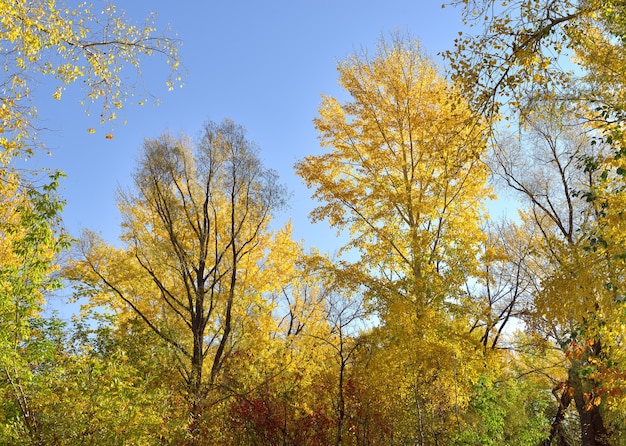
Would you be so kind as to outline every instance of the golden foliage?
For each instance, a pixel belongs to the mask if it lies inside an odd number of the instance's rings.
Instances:
[[[2,164],[15,155],[31,155],[33,147],[29,144],[34,141],[36,109],[33,103],[34,85],[32,80],[42,75],[54,79],[57,86],[52,98],[60,100],[64,89],[82,79],[87,94],[82,104],[97,103],[102,107],[99,113],[101,122],[116,118],[116,113],[128,99],[135,95],[131,85],[127,85],[122,81],[130,67],[140,73],[142,57],[157,54],[163,55],[172,71],[167,83],[170,88],[182,81],[178,72],[180,67],[177,42],[157,33],[154,23],[154,17],[150,17],[142,27],[129,23],[123,13],[110,4],[100,9],[96,6],[84,3],[72,8],[67,8],[53,0],[39,1],[21,0],[15,1],[1,0],[0,5],[0,46],[2,50],[0,65],[4,73],[1,85],[3,92],[0,102],[0,144],[3,148],[1,160]]]

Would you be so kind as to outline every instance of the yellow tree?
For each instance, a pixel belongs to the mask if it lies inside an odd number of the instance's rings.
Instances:
[[[487,169],[480,159],[485,147],[481,125],[452,87],[439,73],[433,62],[422,55],[418,42],[397,37],[390,43],[381,40],[375,54],[357,53],[338,65],[339,81],[351,97],[344,104],[332,97],[324,97],[316,123],[322,146],[330,149],[326,153],[305,158],[296,165],[298,173],[322,203],[311,215],[314,220],[326,219],[339,230],[347,229],[351,240],[341,249],[345,259],[337,264],[337,280],[363,289],[367,300],[374,305],[384,326],[385,345],[400,352],[395,358],[410,389],[407,404],[414,407],[422,389],[428,395],[436,382],[427,382],[429,374],[439,366],[453,368],[461,353],[469,327],[457,310],[464,283],[476,270],[479,246],[484,237],[480,226],[484,215],[483,202],[491,194],[487,184]],[[422,428],[413,423],[413,435]]]
[[[219,402],[218,392],[228,388],[227,380],[221,376],[226,363],[258,330],[269,332],[262,324],[271,315],[272,307],[267,294],[274,289],[270,274],[264,275],[265,261],[272,244],[268,226],[272,215],[284,202],[284,188],[279,184],[275,173],[263,167],[258,157],[256,146],[247,140],[242,127],[227,120],[219,124],[207,122],[200,142],[195,146],[186,138],[175,139],[166,135],[154,140],[146,140],[134,178],[135,186],[132,191],[120,193],[119,206],[123,216],[123,248],[115,249],[92,236],[83,247],[82,259],[78,259],[72,276],[82,282],[92,295],[91,305],[106,305],[119,313],[136,314],[173,349],[187,390],[192,420],[191,433],[197,441],[200,434],[199,424],[208,396]]]

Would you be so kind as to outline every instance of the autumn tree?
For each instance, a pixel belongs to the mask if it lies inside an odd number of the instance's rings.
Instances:
[[[82,248],[82,259],[77,260],[74,278],[83,281],[92,294],[92,305],[104,305],[119,313],[135,314],[175,352],[181,375],[187,389],[192,420],[191,433],[198,440],[198,424],[209,395],[219,401],[217,389],[228,388],[220,376],[228,359],[271,311],[269,299],[264,295],[273,286],[263,281],[264,260],[272,244],[268,227],[272,214],[284,204],[285,194],[274,172],[265,168],[259,159],[257,147],[245,138],[245,130],[228,119],[221,123],[207,122],[200,140],[195,146],[187,137],[176,138],[166,135],[145,142],[134,178],[134,190],[120,192],[119,206],[123,216],[123,248],[115,249],[91,234]]]
[[[601,156],[608,148],[600,144],[590,144],[590,137],[584,133],[585,125],[563,105],[547,103],[532,114],[526,114],[515,138],[497,138],[494,153],[495,171],[519,196],[525,206],[520,212],[527,234],[535,233],[533,248],[524,261],[527,276],[534,282],[527,314],[524,318],[531,330],[542,334],[567,355],[564,365],[567,375],[566,380],[555,388],[557,410],[553,420],[551,435],[555,439],[560,431],[559,425],[570,403],[575,405],[580,420],[581,434],[584,444],[608,444],[608,432],[600,400],[593,396],[599,389],[599,383],[591,372],[594,363],[606,354],[602,350],[603,337],[593,327],[598,321],[589,313],[597,311],[599,316],[609,312],[608,308],[613,308],[612,298],[602,291],[603,284],[610,283],[610,276],[616,273],[614,262],[597,254],[590,244],[594,228],[603,218],[598,202],[590,196],[601,178],[598,172],[589,166],[589,162]]]
[[[333,97],[324,97],[319,116],[315,121],[323,146],[331,149],[329,153],[308,157],[297,164],[297,172],[315,192],[314,197],[323,202],[312,214],[313,221],[328,218],[330,225],[349,230],[353,236],[342,252],[353,250],[360,254],[357,264],[364,273],[359,279],[385,308],[384,300],[393,296],[415,303],[417,308],[445,306],[444,299],[450,296],[443,289],[451,290],[463,283],[475,257],[476,245],[483,237],[479,224],[482,217],[482,202],[490,194],[486,183],[487,169],[479,160],[485,146],[477,122],[429,60],[422,55],[417,42],[396,40],[391,44],[382,41],[374,58],[365,54],[355,55],[339,65],[340,83],[350,94],[353,100],[343,104]]]
[[[582,444],[609,444],[608,431],[617,436],[619,429],[607,428],[607,411],[621,390],[619,348],[604,348],[619,345],[622,338],[620,300],[622,286],[621,243],[623,233],[617,216],[621,211],[623,128],[624,4],[612,1],[517,1],[501,3],[488,0],[462,2],[468,23],[474,25],[479,32],[458,38],[455,52],[450,53],[453,77],[460,83],[471,104],[491,119],[493,136],[503,129],[497,120],[504,119],[523,129],[523,134],[539,138],[546,150],[542,159],[531,159],[533,169],[513,163],[515,151],[495,150],[501,156],[500,169],[508,172],[509,185],[531,200],[526,219],[541,229],[547,262],[544,269],[537,271],[543,279],[535,300],[543,317],[561,329],[569,343],[569,390],[563,392],[559,407],[565,407],[573,400],[580,415]],[[575,134],[582,143],[577,152],[561,143],[564,133]],[[545,119],[557,109],[561,122]],[[612,397],[601,381],[606,377]]]
[[[349,231],[350,239],[340,252],[346,255],[336,266],[337,280],[352,283],[352,288],[362,287],[367,302],[375,307],[385,328],[379,345],[385,345],[401,370],[397,375],[408,393],[397,398],[412,408],[418,406],[421,396],[433,403],[427,396],[446,374],[433,371],[445,369],[451,389],[458,385],[454,368],[460,365],[469,327],[467,321],[456,309],[467,279],[476,273],[476,260],[483,234],[481,227],[484,200],[490,195],[486,167],[481,160],[485,144],[480,123],[430,60],[423,55],[417,42],[396,36],[390,43],[381,40],[374,55],[363,52],[352,56],[338,65],[339,81],[351,97],[344,104],[332,97],[324,97],[315,122],[322,146],[329,149],[326,153],[307,157],[296,165],[297,172],[314,191],[314,197],[323,203],[311,213],[314,221],[328,219],[331,226]],[[403,440],[399,432],[396,441],[413,441],[418,430],[424,438],[430,435],[414,421]],[[454,414],[455,410],[441,399],[441,407],[429,406],[434,412]],[[443,441],[436,427],[427,441]],[[463,398],[456,398],[457,404],[463,404]]]

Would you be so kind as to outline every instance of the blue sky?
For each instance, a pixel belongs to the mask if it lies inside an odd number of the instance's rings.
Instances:
[[[344,95],[337,83],[336,63],[360,48],[374,49],[379,38],[396,30],[421,40],[425,52],[441,64],[438,52],[453,48],[453,41],[462,27],[459,9],[441,7],[441,1],[424,0],[375,2],[362,0],[238,1],[188,1],[134,0],[117,4],[126,10],[129,18],[141,22],[150,11],[158,12],[158,25],[163,28],[168,25],[183,43],[181,50],[182,62],[187,72],[184,88],[168,92],[164,84],[168,67],[160,61],[149,61],[142,76],[149,91],[163,100],[158,107],[127,105],[118,122],[99,127],[96,117],[87,117],[71,93],[61,101],[53,101],[48,93],[37,98],[40,122],[46,129],[40,136],[52,153],[29,162],[63,170],[67,175],[62,184],[62,193],[67,202],[64,218],[67,229],[76,236],[83,227],[98,231],[110,242],[115,242],[119,229],[119,217],[115,201],[116,188],[129,185],[137,153],[144,139],[155,137],[166,131],[197,136],[204,121],[230,118],[247,128],[248,138],[259,144],[265,165],[275,169],[293,194],[289,209],[276,217],[280,221],[293,220],[295,239],[305,239],[307,245],[333,252],[333,232],[324,224],[310,225],[307,215],[316,204],[310,200],[311,193],[294,173],[293,166],[296,161],[320,150],[312,120],[316,116],[321,94]],[[91,136],[87,131],[88,127],[97,127],[97,133]],[[112,140],[104,139],[109,130],[116,136]],[[46,86],[41,86],[39,92],[46,92]]]

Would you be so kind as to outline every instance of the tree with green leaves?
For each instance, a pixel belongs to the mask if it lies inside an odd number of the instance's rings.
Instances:
[[[40,364],[46,361],[45,340],[40,339],[41,315],[46,294],[61,285],[57,275],[57,255],[69,246],[69,237],[61,230],[60,215],[64,202],[56,193],[62,173],[43,171],[47,179],[43,183],[32,173],[14,169],[15,159],[32,157],[39,144],[36,103],[37,82],[48,79],[56,84],[54,99],[61,99],[64,89],[72,84],[79,84],[86,88],[83,106],[89,108],[88,102],[100,108],[100,123],[116,118],[116,113],[133,94],[133,86],[122,81],[131,68],[139,74],[143,57],[159,52],[166,58],[172,70],[172,77],[167,81],[171,87],[178,78],[179,61],[176,41],[156,32],[153,19],[140,26],[129,23],[123,13],[110,4],[70,6],[54,1],[0,1],[0,42],[2,71],[0,103],[0,365],[2,372],[0,381],[5,397],[2,409],[2,441],[8,444],[52,444],[37,398],[36,384],[45,381]]]
[[[3,424],[8,431],[2,434],[19,437],[23,434],[36,444],[41,436],[40,421],[32,403],[32,395],[26,390],[34,378],[30,360],[31,355],[25,353],[29,348],[29,340],[33,335],[32,322],[41,316],[45,294],[60,286],[60,282],[52,275],[56,269],[56,255],[69,246],[69,237],[59,229],[60,213],[64,203],[56,193],[60,174],[52,174],[49,183],[40,190],[33,188],[23,189],[15,175],[7,175],[7,182],[0,182],[0,197],[3,204],[0,208],[0,251],[2,259],[0,266],[0,363],[1,373],[0,382],[6,397],[5,412],[1,414]]]

